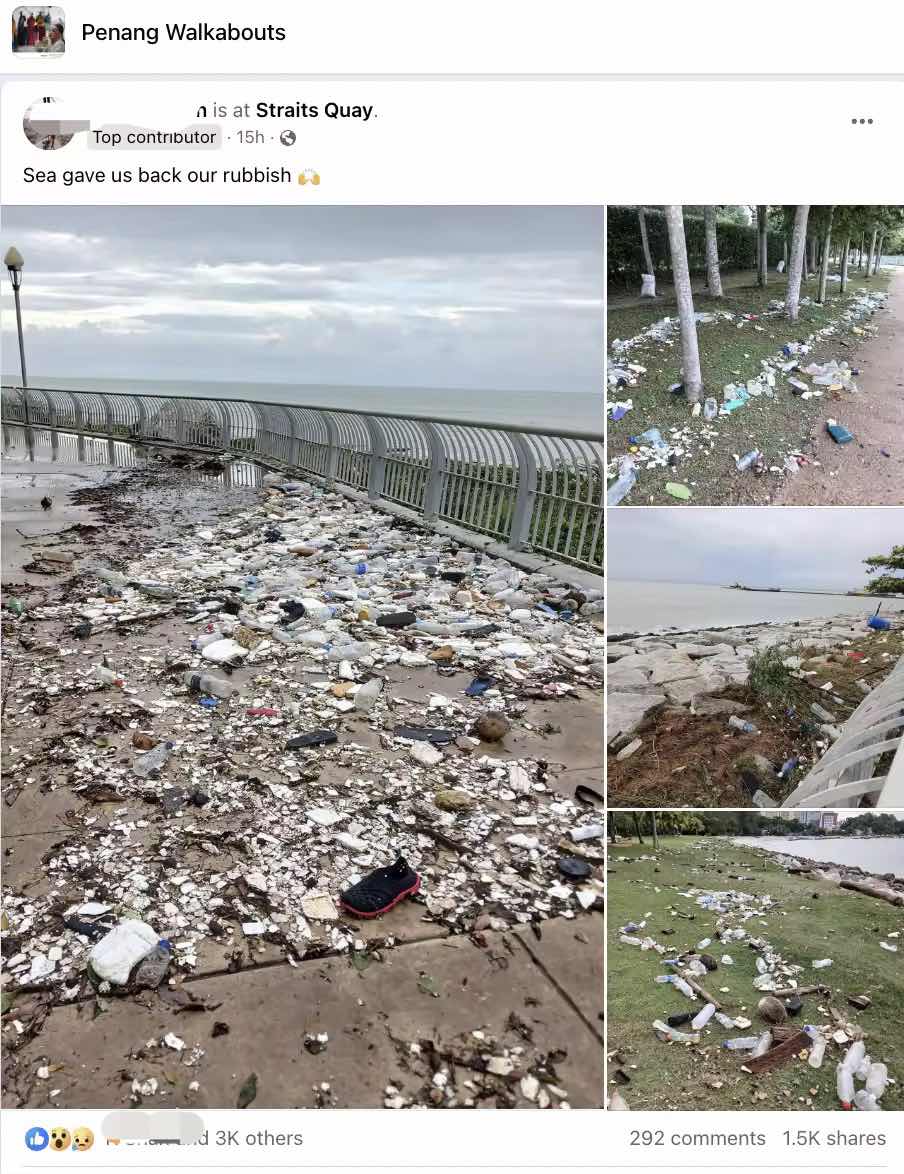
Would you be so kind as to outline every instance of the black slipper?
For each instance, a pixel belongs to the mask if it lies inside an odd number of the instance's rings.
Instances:
[[[422,880],[400,855],[392,866],[375,870],[360,881],[340,894],[340,906],[347,911],[361,918],[374,918],[388,911],[405,898],[417,892]]]

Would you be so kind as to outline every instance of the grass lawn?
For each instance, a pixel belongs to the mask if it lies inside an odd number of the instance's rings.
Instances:
[[[742,755],[763,754],[777,769],[792,757],[804,760],[782,779],[775,778],[764,790],[779,804],[793,791],[824,752],[816,743],[826,738],[809,706],[816,702],[842,723],[865,698],[854,682],[861,679],[874,686],[887,676],[904,652],[904,631],[879,632],[870,632],[833,651],[824,652],[793,645],[781,648],[783,656],[801,656],[801,669],[809,674],[803,681],[782,670],[773,682],[763,682],[759,693],[748,685],[723,688],[718,696],[737,700],[740,714],[758,728],[758,734],[739,734],[727,728],[727,717],[692,714],[689,709],[666,707],[649,715],[635,732],[645,745],[622,763],[610,754],[606,784],[611,804],[622,807],[719,807],[744,808],[752,806],[751,796],[745,791],[733,765]],[[821,688],[829,682],[833,687],[828,693]]]
[[[633,408],[621,421],[607,423],[609,461],[629,451],[629,437],[656,426],[668,441],[670,428],[690,428],[690,453],[682,457],[677,468],[638,468],[638,481],[624,505],[682,504],[663,490],[669,480],[691,487],[690,505],[765,504],[782,483],[783,475],[769,472],[769,466],[781,466],[789,451],[812,452],[809,440],[830,416],[844,423],[845,392],[806,400],[792,394],[784,378],[779,378],[775,398],[757,397],[729,416],[718,416],[706,429],[715,435],[705,436],[703,418],[691,419],[684,395],[671,395],[667,388],[680,380],[681,350],[677,335],[667,343],[647,339],[623,356],[609,356],[617,366],[631,361],[647,368],[635,386],[609,390],[609,399],[633,399]],[[891,276],[884,272],[867,279],[853,271],[844,300],[839,295],[837,282],[829,282],[826,305],[803,306],[796,325],[778,317],[747,321],[719,321],[698,326],[698,336],[705,392],[722,404],[724,384],[757,378],[761,370],[760,361],[775,355],[786,342],[801,340],[835,320],[849,299],[863,290],[886,290]],[[785,282],[775,277],[767,288],[727,285],[721,300],[695,294],[695,310],[762,314],[772,299],[785,297]],[[607,317],[607,340],[631,338],[661,318],[678,314],[675,305],[664,300],[642,306],[610,307]],[[856,352],[866,338],[844,329],[818,342],[800,364],[845,359],[856,367]],[[756,448],[765,453],[767,472],[762,476],[736,471],[734,457]],[[801,296],[816,297],[816,279],[803,283]]]
[[[787,963],[803,965],[799,986],[821,982],[831,988],[831,996],[807,995],[798,1023],[829,1024],[829,1006],[863,1029],[868,1055],[887,1064],[891,1083],[882,1100],[884,1110],[904,1110],[904,937],[888,939],[888,934],[904,929],[904,910],[823,881],[788,874],[762,852],[734,845],[723,837],[662,837],[658,861],[638,858],[652,854],[652,845],[614,844],[609,849],[608,932],[607,936],[609,1087],[615,1087],[613,1073],[619,1067],[632,1078],[620,1091],[632,1110],[840,1109],[835,1090],[835,1068],[845,1049],[829,1041],[822,1067],[816,1071],[797,1056],[784,1066],[758,1076],[742,1072],[743,1055],[722,1049],[723,1039],[758,1033],[764,1028],[755,1009],[760,996],[753,988],[757,953],[743,942],[712,943],[708,951],[718,960],[726,953],[735,960],[700,980],[731,1016],[744,1015],[754,1023],[748,1030],[726,1030],[711,1020],[698,1046],[661,1042],[652,1031],[653,1020],[700,1007],[670,986],[653,982],[656,975],[667,972],[657,952],[619,943],[619,926],[646,918],[645,934],[678,953],[715,934],[717,917],[679,894],[691,887],[706,890],[736,889],[755,895],[769,894],[779,905],[746,923],[749,934],[762,934]],[[847,1004],[847,995],[869,995],[872,1007],[858,1012]],[[879,940],[899,942],[898,954],[880,949]],[[812,961],[832,957],[832,967],[813,971]],[[693,921],[677,917],[674,910],[693,915]]]

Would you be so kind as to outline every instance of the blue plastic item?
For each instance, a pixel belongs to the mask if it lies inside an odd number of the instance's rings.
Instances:
[[[883,617],[875,615],[868,620],[867,625],[870,628],[879,631],[891,630],[891,622]]]
[[[206,696],[202,696],[199,700],[199,704],[203,707],[210,709],[217,707],[221,701],[218,697]]]
[[[481,695],[496,684],[495,678],[489,677],[479,677],[474,679],[464,691],[466,695],[474,697]]]
[[[839,444],[844,444],[853,441],[854,437],[843,425],[832,423],[827,423],[826,428],[831,437]]]

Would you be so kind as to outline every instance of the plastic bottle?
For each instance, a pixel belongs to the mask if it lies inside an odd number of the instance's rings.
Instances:
[[[854,1095],[853,1102],[856,1108],[861,1111],[882,1111],[875,1095],[870,1092],[866,1089],[860,1089]]]
[[[736,1027],[734,1020],[722,1012],[716,1011],[713,1017],[719,1025],[726,1029],[733,1029]]]
[[[207,645],[224,638],[224,634],[218,628],[211,632],[205,632],[192,639],[191,644],[192,650],[199,651]]]
[[[659,1039],[663,1041],[685,1043],[698,1043],[701,1037],[696,1033],[690,1034],[681,1032],[669,1026],[661,1020],[656,1020],[653,1024],[654,1031]]]
[[[809,1051],[808,1062],[810,1068],[819,1069],[822,1065],[826,1047],[826,1040],[822,1033],[817,1029],[808,1027],[804,1030],[812,1037],[813,1041]]]
[[[747,1037],[737,1037],[723,1042],[723,1047],[729,1050],[750,1051],[756,1047],[758,1042],[758,1037],[753,1036]]]
[[[305,597],[301,601],[305,609],[305,618],[311,622],[325,622],[334,617],[338,609],[313,598]]]
[[[137,757],[133,764],[133,770],[141,777],[146,778],[157,774],[165,764],[175,746],[171,740],[160,743],[150,751]]]
[[[841,1063],[844,1068],[853,1075],[859,1067],[865,1055],[865,1044],[863,1040],[858,1040],[853,1043],[844,1056]]]
[[[759,1037],[751,1054],[751,1058],[755,1058],[763,1055],[769,1050],[772,1045],[772,1034],[770,1030],[765,1030]]]
[[[866,1079],[866,1090],[874,1096],[877,1100],[881,1098],[886,1088],[888,1080],[888,1072],[887,1067],[884,1063],[878,1062],[874,1062],[870,1066]]]
[[[687,997],[693,999],[697,998],[696,993],[684,979],[677,975],[675,975],[672,980],[673,986]]]
[[[731,715],[728,720],[729,727],[745,733],[754,734],[759,734],[758,728],[750,722],[740,718],[735,715]]]
[[[703,418],[707,421],[714,419],[718,413],[718,404],[715,398],[709,397],[705,399],[703,406]]]
[[[337,662],[343,660],[353,661],[371,655],[371,648],[369,642],[359,641],[334,645],[327,651],[327,659],[332,662]]]
[[[151,580],[142,580],[135,584],[137,590],[146,596],[157,599],[168,600],[175,598],[177,593],[176,588],[168,584]]]
[[[691,1022],[691,1028],[696,1031],[702,1028],[707,1024],[714,1014],[716,1009],[714,1003],[707,1003],[697,1014]]]
[[[103,665],[96,665],[93,670],[94,677],[104,685],[122,687],[125,681],[119,675],[109,668]]]
[[[619,471],[617,480],[607,489],[606,507],[616,507],[630,492],[636,483],[637,477],[635,463],[632,457],[627,455],[622,457],[619,463]]]
[[[846,1068],[844,1062],[837,1064],[836,1075],[836,1083],[837,1095],[843,1109],[847,1110],[851,1110],[854,1094],[854,1083],[852,1073]]]
[[[659,428],[649,428],[635,439],[639,442],[644,442],[655,450],[660,452],[668,450],[668,445],[663,439]]]
[[[761,458],[761,453],[757,450],[751,450],[736,461],[737,470],[743,472],[755,465]]]
[[[132,984],[139,989],[145,988],[154,989],[158,988],[166,977],[172,961],[171,947],[168,941],[161,940],[152,953],[139,963],[132,977]]]
[[[188,671],[183,674],[183,682],[191,692],[201,693],[226,699],[241,692],[237,685],[211,674]]]
[[[370,712],[373,708],[383,689],[383,682],[381,678],[375,677],[360,687],[354,695],[354,703],[356,711]]]

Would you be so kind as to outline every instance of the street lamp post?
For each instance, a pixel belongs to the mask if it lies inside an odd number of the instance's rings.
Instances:
[[[20,359],[24,405],[24,420],[26,429],[30,428],[30,415],[27,388],[27,378],[20,298],[20,292],[24,262],[23,255],[12,245],[7,251],[4,258],[4,262],[9,272],[14,294],[17,324]]]

